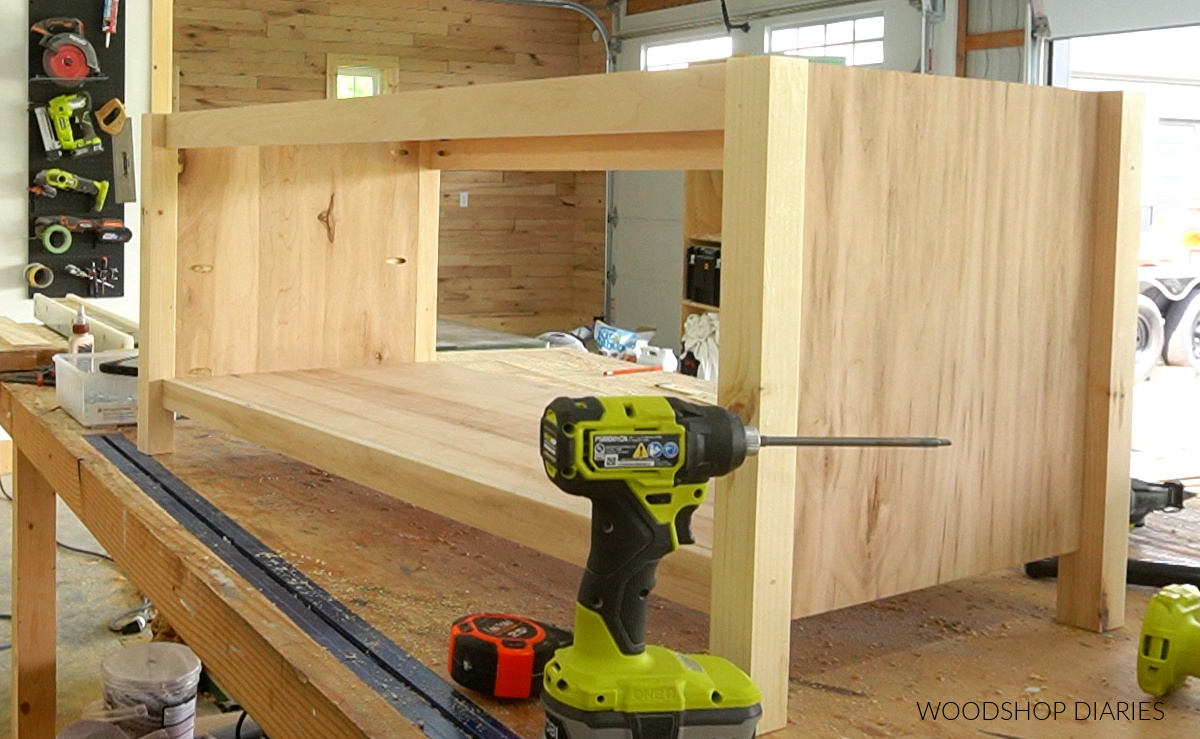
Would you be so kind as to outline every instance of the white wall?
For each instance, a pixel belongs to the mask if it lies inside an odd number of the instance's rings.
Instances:
[[[615,186],[619,222],[614,237],[614,257],[618,278],[613,290],[613,320],[622,327],[655,326],[658,330],[654,344],[675,348],[679,346],[683,276],[683,178],[680,172],[617,172]],[[881,11],[885,17],[885,68],[913,72],[920,59],[921,15],[905,0],[872,0],[836,8],[778,16],[753,22],[750,34],[734,31],[734,53],[763,54],[766,27],[796,22],[820,22]],[[718,2],[711,2],[636,15],[622,20],[621,32],[643,33],[683,23],[712,21],[702,28],[625,40],[617,65],[617,70],[639,70],[643,45],[667,40],[703,37],[724,33]],[[934,71],[953,75],[955,66],[957,2],[950,0],[947,20],[935,27]],[[737,0],[731,10],[735,23],[739,13],[766,11],[780,0]]]
[[[27,46],[31,38],[28,4],[20,0],[4,0],[0,5],[0,314],[20,320],[32,320],[32,301],[28,299],[22,273],[28,261],[28,125]],[[149,0],[125,0],[127,52],[126,107],[132,117],[149,110]],[[127,204],[126,222],[136,235],[126,247],[124,276],[126,297],[102,301],[112,310],[136,319],[137,311],[139,209],[136,204]],[[102,4],[96,0],[97,19]]]
[[[1200,24],[1200,0],[1045,0],[1046,10],[1053,36],[1059,38],[1087,35],[1092,35]]]

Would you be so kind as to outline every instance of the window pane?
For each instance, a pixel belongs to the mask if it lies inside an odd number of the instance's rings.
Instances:
[[[824,46],[825,42],[825,26],[821,25],[802,27],[797,29],[797,39],[795,48],[807,48],[820,46]]]
[[[876,16],[855,21],[855,25],[854,40],[859,41],[877,39],[882,39],[884,36],[884,16]]]
[[[826,25],[826,37],[825,44],[830,45],[850,42],[854,40],[854,21],[844,21]]]
[[[825,56],[832,57],[840,57],[845,58],[847,64],[853,64],[853,44],[844,44],[842,45],[825,47]]]
[[[771,40],[769,46],[769,51],[776,52],[788,50],[797,48],[797,28],[789,28],[787,29],[774,30],[771,35]]]
[[[338,75],[337,80],[337,97],[341,99],[354,97],[354,77],[343,75]]]
[[[854,65],[865,65],[882,64],[884,60],[884,50],[882,41],[872,41],[854,45]]]
[[[704,61],[729,57],[732,53],[733,40],[731,36],[712,38],[651,46],[645,47],[645,70],[655,70],[684,68],[691,62]]]
[[[800,56],[807,56],[820,57],[825,56],[825,47],[811,47],[809,48],[800,49],[790,53]]]
[[[354,78],[355,84],[355,97],[360,97],[371,96],[375,94],[374,81],[372,77],[364,76],[357,76]]]

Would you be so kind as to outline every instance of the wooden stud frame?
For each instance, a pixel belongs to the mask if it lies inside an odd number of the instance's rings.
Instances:
[[[1139,172],[1139,99],[1123,93],[1091,93],[816,65],[794,58],[758,57],[667,72],[629,73],[149,116],[143,273],[140,447],[148,453],[170,452],[175,411],[472,525],[578,563],[585,556],[588,511],[544,480],[533,437],[543,402],[571,388],[481,374],[433,360],[437,254],[437,177],[440,169],[724,169],[724,274],[720,401],[768,433],[941,435],[955,443],[943,450],[767,450],[718,484],[712,526],[697,526],[700,544],[663,560],[659,593],[711,611],[712,649],[746,668],[764,690],[763,734],[785,726],[790,619],[1060,554],[1059,615],[1063,622],[1098,631],[1122,625]]]

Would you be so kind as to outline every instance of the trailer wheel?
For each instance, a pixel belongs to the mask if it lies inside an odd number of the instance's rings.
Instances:
[[[1164,343],[1164,321],[1154,301],[1144,295],[1138,295],[1138,302],[1135,363],[1135,381],[1140,381],[1148,377],[1162,355]]]
[[[1168,365],[1190,367],[1200,370],[1200,293],[1195,293],[1187,299],[1172,304],[1167,313],[1165,321],[1165,331],[1166,339],[1163,356]]]

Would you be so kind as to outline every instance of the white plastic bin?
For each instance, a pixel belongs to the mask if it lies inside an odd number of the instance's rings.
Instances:
[[[99,368],[102,363],[137,356],[137,351],[108,352],[72,354],[59,354],[54,356],[56,375],[56,394],[58,403],[74,418],[85,426],[131,424],[137,422],[137,377],[102,373]]]

